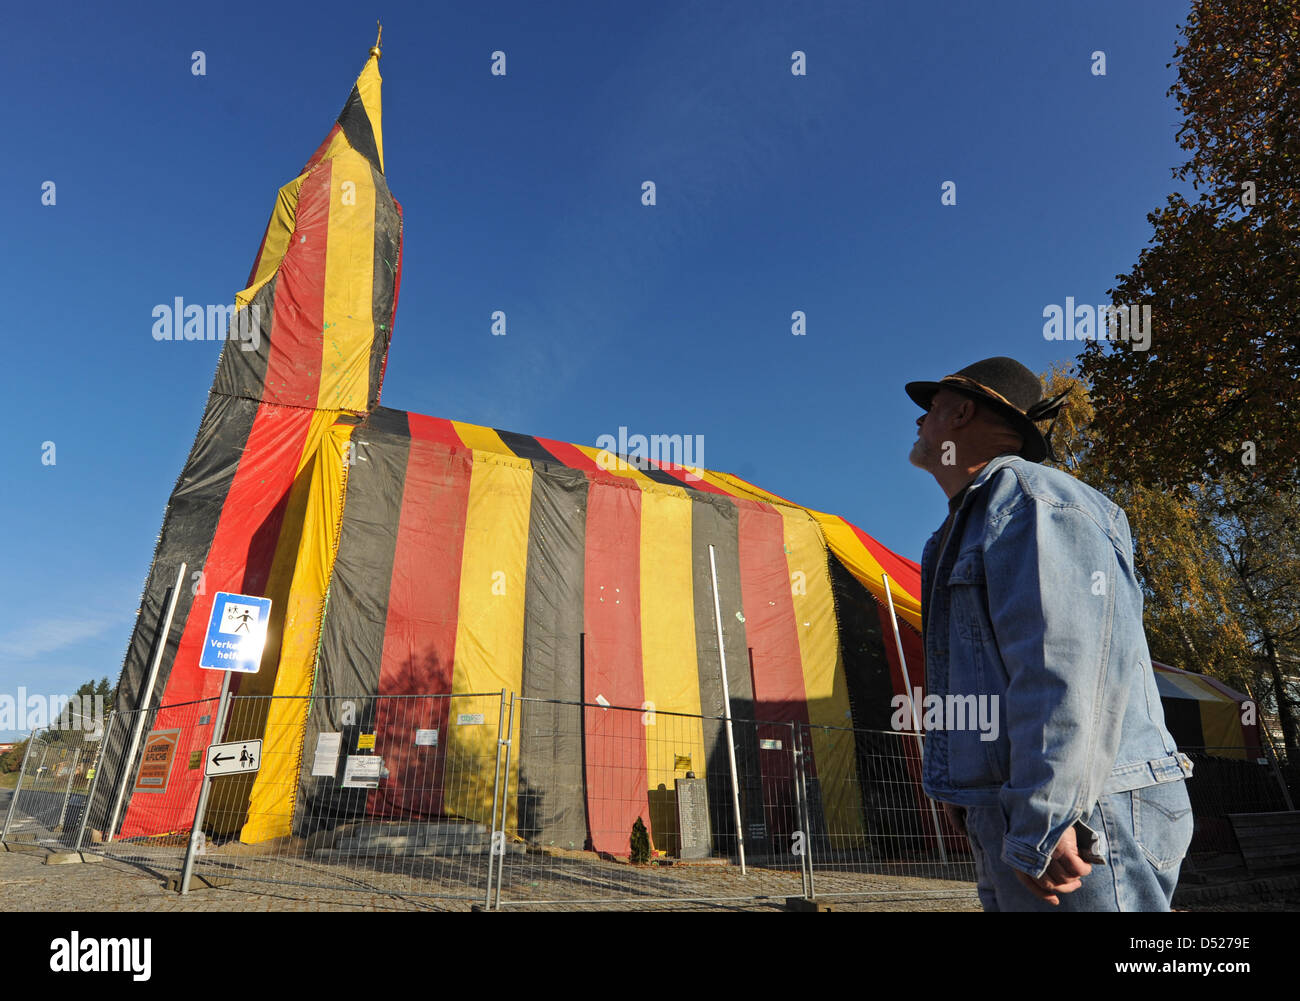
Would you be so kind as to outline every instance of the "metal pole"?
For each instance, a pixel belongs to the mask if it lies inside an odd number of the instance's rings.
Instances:
[[[502,742],[501,733],[505,723],[505,703],[506,689],[501,689],[499,707],[497,748],[493,790],[492,814],[489,841],[489,855],[488,874],[484,905],[484,909],[491,909],[492,903],[493,876],[496,845],[496,828],[501,768]]]
[[[65,794],[59,818],[54,830],[60,832],[66,815],[66,811],[71,789],[80,755],[80,749],[74,749],[72,764],[69,773],[68,783],[65,789]]]
[[[924,761],[923,744],[915,702],[912,696],[912,690],[891,593],[888,574],[883,572],[882,576],[888,607],[890,620],[893,630],[898,657],[905,683],[907,700],[911,708],[914,729],[919,753]],[[935,829],[941,863],[946,865],[948,861],[942,828],[939,823],[935,802],[927,796],[931,818]]]
[[[505,833],[506,819],[508,815],[508,803],[513,729],[515,714],[516,694],[512,691],[510,695],[510,710],[506,733],[505,750],[505,780],[501,799],[502,807],[501,823],[502,829],[502,854],[497,866],[496,909],[500,911],[501,901],[501,886],[505,861]]]
[[[181,895],[187,894],[194,866],[196,837],[202,837],[202,827],[212,780],[206,773],[206,749],[204,755],[204,776],[191,830],[181,877],[180,890]],[[212,733],[211,743],[218,743],[221,739],[230,701],[230,687],[231,671],[225,671],[218,710]]]
[[[738,791],[738,781],[725,654],[719,596],[718,591],[714,546],[710,543],[709,550],[717,636],[720,660],[724,701],[724,714],[732,789],[733,808],[737,832],[738,846],[740,863],[743,875],[747,874],[744,845],[744,835]]]
[[[806,899],[812,899],[814,894],[811,879],[811,858],[812,826],[805,785],[801,732],[799,723],[791,722],[792,736],[791,744],[795,770],[794,781],[797,809],[798,822],[804,834],[804,850],[800,857],[802,886]]]
[[[104,756],[104,749],[112,732],[117,710],[110,710],[108,721],[100,740],[98,749],[91,766],[94,772],[83,809],[77,837],[73,849],[80,851],[83,838],[101,771],[101,766]]]
[[[1278,784],[1288,811],[1294,811],[1295,809],[1287,784],[1279,769],[1267,723],[1262,718],[1262,713],[1258,725],[1263,738],[1262,747],[1269,762],[1275,779]],[[1258,710],[1259,702],[1255,699],[1248,683],[1246,689],[1251,701]]]
[[[123,777],[128,776],[139,744],[157,676],[165,650],[173,616],[187,565],[182,561],[172,590],[163,621],[155,638],[155,652],[142,696],[137,705],[137,717],[124,762],[126,767]],[[109,823],[105,830],[105,842],[111,842],[114,836],[126,783],[122,781],[118,786]]]
[[[16,786],[7,811],[3,829],[0,833],[0,842],[6,842],[12,818],[17,804],[28,762],[37,733],[34,729],[29,736],[28,741]]]

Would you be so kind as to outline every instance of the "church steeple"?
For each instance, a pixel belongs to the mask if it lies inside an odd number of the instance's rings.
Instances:
[[[401,253],[401,210],[388,189],[384,175],[380,59],[377,40],[333,128],[297,177],[281,188],[245,288],[236,294],[237,313],[219,364],[212,392],[296,407],[366,412],[378,404],[396,305]]]

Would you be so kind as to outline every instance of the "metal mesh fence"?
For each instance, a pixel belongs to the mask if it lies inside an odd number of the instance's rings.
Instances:
[[[3,831],[3,840],[8,843],[36,845],[53,848],[60,847],[74,839],[84,813],[87,791],[99,762],[105,734],[102,728],[88,733],[81,729],[45,728],[34,732],[30,739]]]
[[[971,894],[976,875],[967,839],[947,822],[943,810],[925,796],[921,788],[922,735],[908,733],[800,725],[801,747],[806,749],[805,782],[808,788],[812,892],[818,897],[912,898]],[[834,767],[835,763],[851,754],[854,767]]]
[[[520,723],[515,744],[525,760],[504,796],[517,802],[521,822],[510,835],[524,850],[501,861],[492,898],[493,907],[638,901],[648,906],[673,901],[714,901],[821,896],[881,899],[943,895],[973,896],[974,869],[965,839],[950,828],[936,828],[940,818],[919,789],[920,746],[915,735],[647,711],[643,709],[523,698],[514,700],[513,711]]]
[[[504,693],[450,695],[327,697],[231,697],[111,715],[102,734],[41,732],[31,741],[3,840],[100,853],[210,883],[233,880],[468,901],[498,908],[551,904],[671,905],[675,901],[745,901],[817,896],[887,899],[973,893],[974,873],[966,844],[920,791],[920,738],[913,734],[667,713],[641,708],[523,698]]]
[[[1278,772],[1266,758],[1248,757],[1245,749],[1238,747],[1179,747],[1193,761],[1193,772],[1186,782],[1195,820],[1195,831],[1190,853],[1199,855],[1238,852],[1237,840],[1228,818],[1229,814],[1275,812],[1289,809]]]
[[[497,693],[431,696],[273,698],[232,698],[226,741],[263,734],[257,771],[213,778],[192,872],[206,879],[245,879],[268,883],[471,900],[484,900],[497,784],[502,697]]]

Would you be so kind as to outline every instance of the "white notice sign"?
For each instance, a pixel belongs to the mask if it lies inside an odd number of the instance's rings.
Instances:
[[[333,777],[337,772],[337,760],[341,746],[341,733],[319,733],[317,741],[311,775]]]
[[[342,785],[345,788],[378,788],[383,761],[381,757],[370,755],[347,755]]]
[[[457,724],[461,726],[470,725],[484,725],[484,713],[459,713],[457,719]]]
[[[415,737],[415,746],[431,746],[436,747],[438,744],[438,729],[417,729]]]

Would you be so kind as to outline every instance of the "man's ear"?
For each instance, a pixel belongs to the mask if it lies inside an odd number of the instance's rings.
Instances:
[[[963,427],[974,421],[978,412],[978,404],[968,397],[962,396],[950,403],[949,420],[953,428]]]

